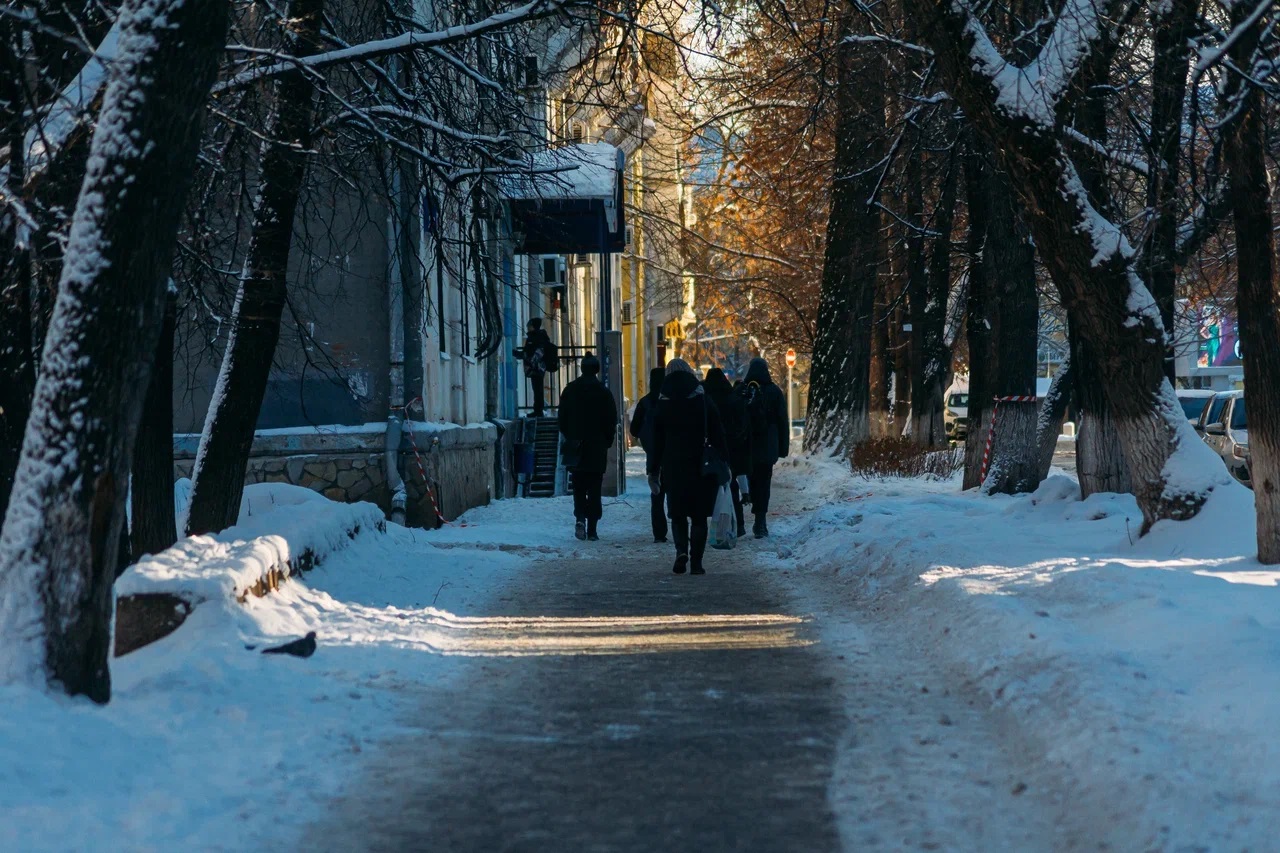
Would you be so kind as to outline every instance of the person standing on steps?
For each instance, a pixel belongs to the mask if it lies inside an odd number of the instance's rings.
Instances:
[[[748,479],[754,517],[753,534],[758,539],[768,536],[767,519],[771,488],[772,470],[777,461],[789,455],[790,439],[790,425],[787,420],[787,409],[782,390],[772,381],[767,361],[757,356],[751,360],[739,392],[746,406],[750,442]]]
[[[750,475],[750,436],[748,428],[746,404],[741,395],[737,394],[721,368],[711,368],[704,381],[704,387],[720,415],[723,427],[732,477],[730,488],[734,509],[738,538],[745,535],[744,514],[742,496],[738,484],[738,477]]]
[[[653,453],[648,457],[647,472],[650,476],[658,475],[666,495],[676,551],[673,573],[704,574],[703,558],[708,538],[708,518],[712,513],[719,486],[714,477],[704,476],[704,447],[713,448],[723,460],[728,457],[720,417],[689,365],[681,359],[675,359],[667,365],[653,425]]]
[[[609,389],[599,380],[600,362],[593,354],[582,357],[580,376],[567,384],[561,394],[558,415],[558,426],[562,436],[562,459],[572,476],[576,539],[598,541],[598,523],[602,515],[601,493],[603,477],[607,467],[607,451],[614,444],[618,423],[616,401]]]
[[[559,368],[558,350],[546,331],[542,329],[542,319],[536,317],[529,320],[527,326],[527,333],[523,350],[523,364],[525,373],[532,385],[533,401],[532,417],[539,418],[545,415],[545,406],[544,377],[547,372],[556,372]]]
[[[665,375],[665,367],[656,367],[651,369],[649,377],[648,392],[637,404],[630,425],[630,432],[633,437],[638,439],[646,455],[646,469],[657,467],[653,451],[654,447],[653,430],[658,402]],[[668,528],[665,505],[665,493],[662,489],[659,477],[651,476],[649,481],[651,504],[651,525],[655,543],[667,543]]]

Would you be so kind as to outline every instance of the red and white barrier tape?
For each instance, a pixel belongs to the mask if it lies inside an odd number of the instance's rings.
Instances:
[[[421,402],[421,397],[417,397],[402,408],[405,414],[404,429],[408,436],[414,453],[415,461],[427,495],[430,499],[433,511],[437,520],[441,526],[451,524],[445,518],[440,510],[435,493],[427,474],[416,442],[408,415],[408,410],[416,403]]]
[[[1038,403],[1038,397],[1034,395],[1011,395],[1013,396],[994,397],[990,425],[981,463],[979,478],[980,484],[985,483],[988,473],[1000,403]]]

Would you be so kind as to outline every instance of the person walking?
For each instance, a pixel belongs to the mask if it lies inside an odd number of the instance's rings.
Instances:
[[[526,337],[523,350],[523,364],[525,373],[532,385],[533,401],[532,417],[539,418],[545,415],[544,377],[547,372],[556,372],[559,367],[558,351],[546,331],[542,329],[542,319],[535,317],[528,320]]]
[[[639,441],[646,454],[646,467],[650,467],[655,461],[653,454],[654,447],[653,430],[658,402],[665,375],[665,367],[655,367],[650,370],[648,389],[648,393],[641,398],[637,404],[629,427],[631,435]],[[650,485],[651,513],[651,525],[655,543],[667,543],[668,528],[665,505],[665,493],[661,487],[660,481],[654,480]]]
[[[653,426],[653,452],[647,463],[647,472],[651,479],[657,476],[666,495],[676,551],[673,573],[705,574],[703,559],[708,537],[708,518],[712,513],[719,486],[714,477],[704,476],[704,447],[712,447],[723,459],[728,456],[720,417],[689,365],[681,359],[673,359],[667,366]]]
[[[711,368],[704,381],[706,391],[721,417],[732,477],[730,484],[738,537],[745,536],[744,508],[737,478],[750,475],[750,434],[748,429],[746,404],[741,395],[737,393],[724,372],[719,368]]]
[[[602,515],[601,489],[607,462],[608,450],[615,441],[618,419],[615,397],[599,378],[600,362],[594,355],[588,354],[581,359],[579,377],[568,383],[561,394],[558,415],[559,430],[562,435],[562,458],[572,477],[576,539],[598,541],[598,523]]]
[[[754,515],[753,534],[758,539],[768,536],[767,519],[771,492],[772,470],[777,461],[789,454],[790,434],[785,397],[782,391],[772,380],[767,362],[763,358],[757,357],[751,360],[739,392],[746,406],[750,442],[748,479],[752,510]]]

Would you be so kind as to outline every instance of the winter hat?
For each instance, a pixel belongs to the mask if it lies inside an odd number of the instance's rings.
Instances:
[[[761,357],[755,357],[750,361],[745,380],[748,383],[755,382],[760,385],[772,384],[772,380],[767,362]]]
[[[680,358],[675,358],[666,364],[666,375],[670,376],[677,373],[687,373],[691,375],[696,375],[691,367],[687,362]]]
[[[581,360],[580,366],[582,374],[591,375],[598,375],[601,368],[600,360],[595,356],[591,354],[587,354]]]
[[[666,372],[664,367],[654,367],[650,369],[648,389],[650,394],[659,394]]]
[[[704,385],[710,393],[717,397],[726,395],[732,392],[732,386],[728,379],[722,370],[717,367],[713,367],[708,371],[704,381]]]

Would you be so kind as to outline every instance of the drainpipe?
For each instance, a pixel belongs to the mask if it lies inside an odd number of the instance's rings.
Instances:
[[[403,410],[393,410],[388,417],[384,461],[387,485],[391,495],[391,521],[401,525],[405,524],[406,516],[407,494],[404,483],[400,475],[398,465],[404,415]]]
[[[409,226],[405,221],[397,221],[396,208],[400,201],[402,178],[399,163],[393,162],[390,167],[392,203],[387,216],[388,275],[387,279],[389,342],[389,409],[384,449],[384,477],[391,495],[391,522],[403,525],[406,519],[407,494],[399,470],[399,454],[405,409],[400,407],[406,402],[407,395],[405,387],[404,283],[400,252],[402,230]]]

